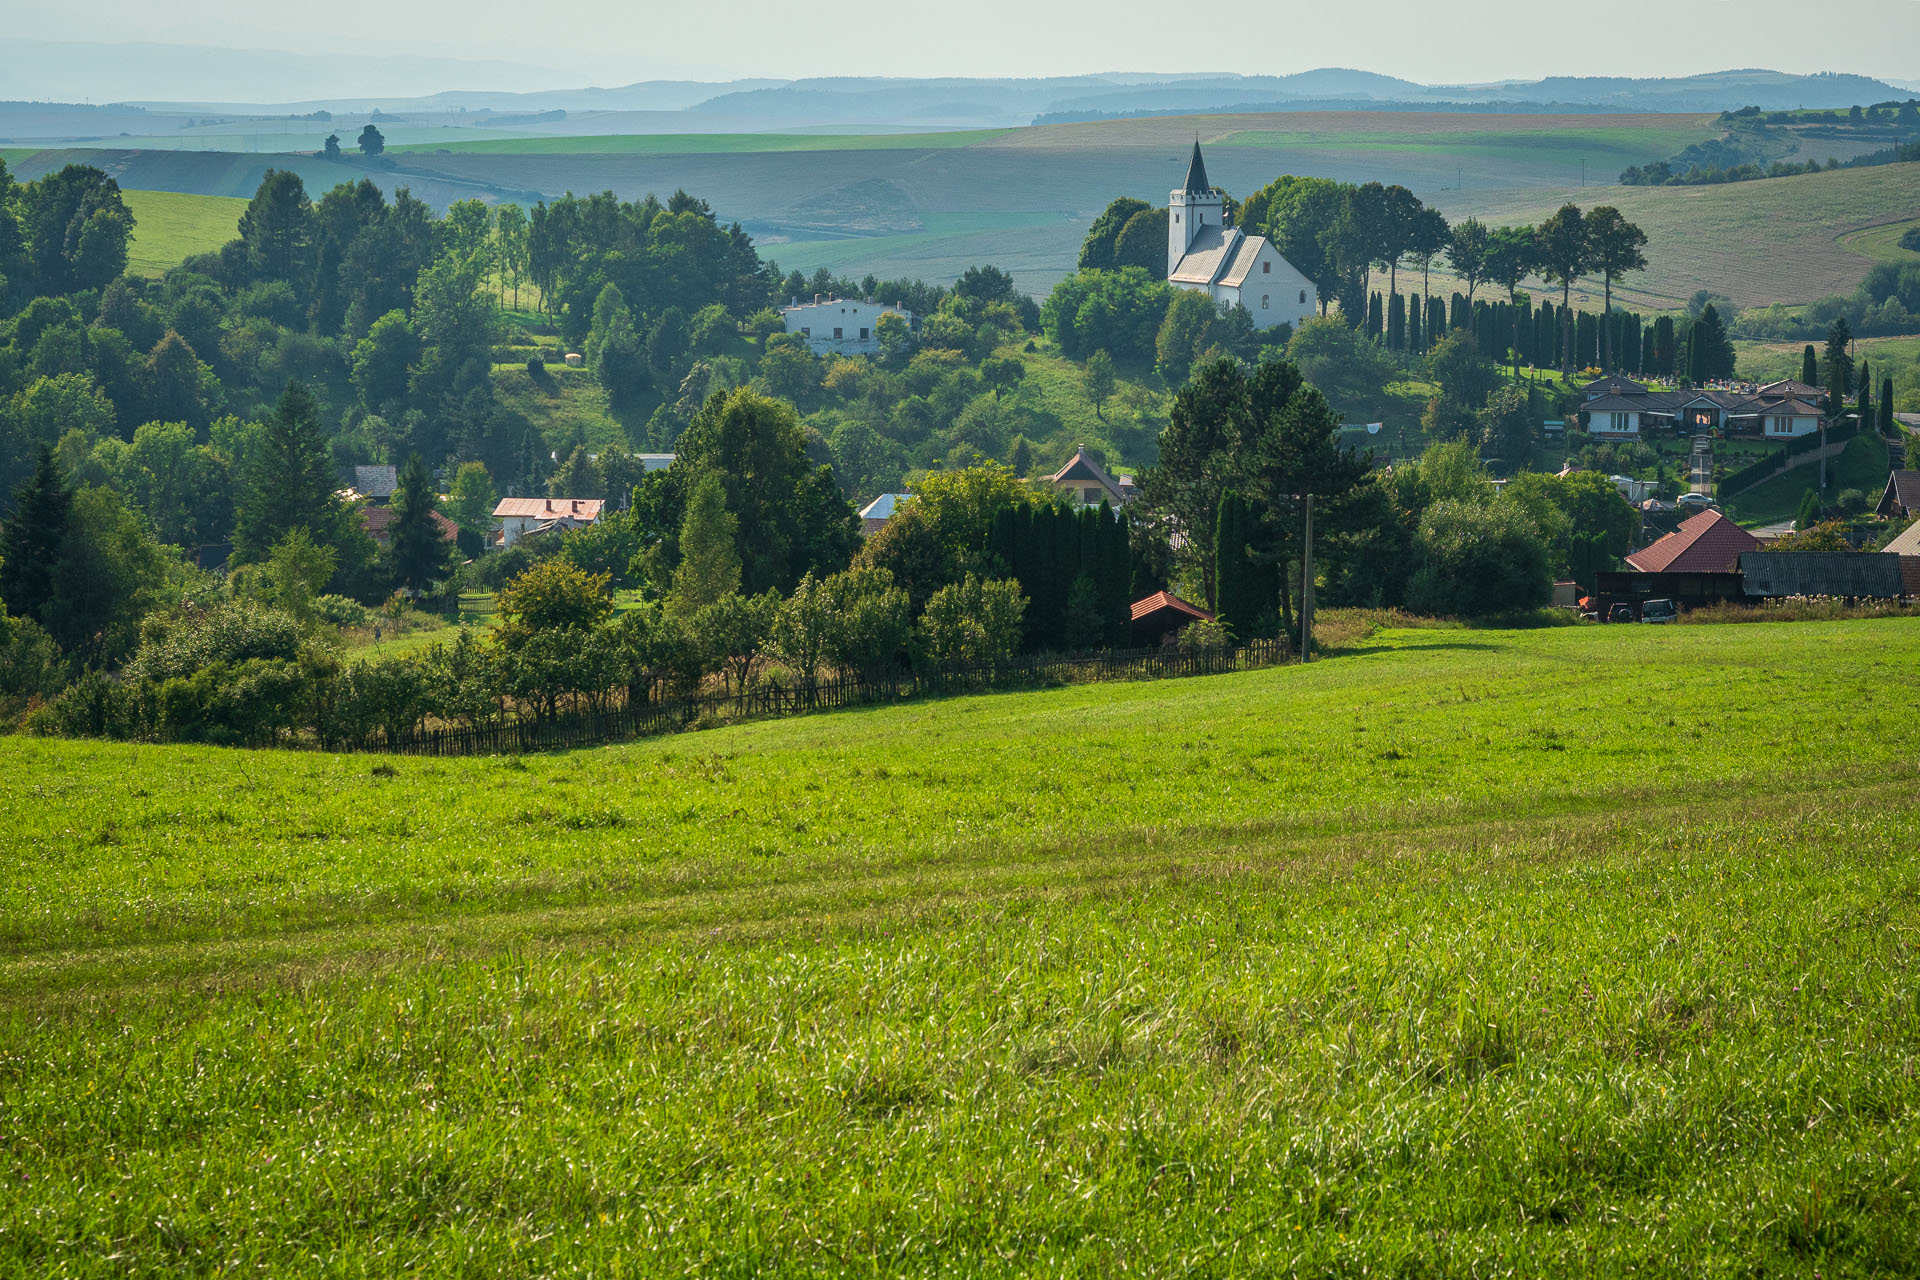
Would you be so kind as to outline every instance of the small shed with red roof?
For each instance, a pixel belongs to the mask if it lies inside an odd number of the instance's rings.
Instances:
[[[1133,603],[1130,608],[1132,642],[1137,647],[1157,647],[1165,644],[1193,621],[1211,621],[1214,615],[1164,590]]]

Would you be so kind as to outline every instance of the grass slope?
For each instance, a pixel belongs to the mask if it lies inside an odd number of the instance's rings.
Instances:
[[[185,194],[163,191],[123,190],[123,197],[136,222],[128,259],[128,269],[136,274],[157,277],[189,256],[216,250],[236,236],[238,222],[249,202],[238,198]]]
[[[1814,463],[1785,472],[1725,501],[1726,513],[1743,525],[1762,525],[1795,518],[1806,491],[1819,488],[1819,465]],[[1889,464],[1886,446],[1876,435],[1862,435],[1849,442],[1844,450],[1829,461],[1825,500],[1830,501],[1847,489],[1858,489],[1867,494],[1869,503],[1875,502],[1887,483]]]
[[[31,1274],[976,1274],[1883,1274],[1906,1269],[1916,1232],[1920,1031],[1920,781],[1907,724],[1920,683],[1920,622],[1398,633],[1313,669],[974,699],[741,728],[568,756],[442,762],[0,740],[0,813],[13,871],[0,886],[0,1102],[7,1120],[0,1269]]]

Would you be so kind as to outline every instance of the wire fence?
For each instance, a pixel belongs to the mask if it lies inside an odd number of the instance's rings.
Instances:
[[[1115,681],[1150,680],[1221,674],[1283,665],[1292,658],[1288,642],[1272,638],[1236,647],[1205,649],[1142,649],[1075,655],[1032,655],[990,668],[903,670],[872,677],[814,682],[762,681],[739,692],[662,699],[633,705],[570,710],[553,715],[511,714],[477,724],[423,726],[391,733],[383,729],[351,741],[293,737],[280,739],[276,746],[334,751],[436,756],[509,754],[582,748],[743,721],[784,718],[846,708],[894,704],[921,698]]]

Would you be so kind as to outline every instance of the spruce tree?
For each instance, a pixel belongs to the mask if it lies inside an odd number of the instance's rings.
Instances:
[[[333,543],[337,512],[334,481],[314,396],[302,382],[290,382],[265,426],[236,514],[234,537],[236,561],[245,564],[264,560],[268,550],[293,528],[306,528],[318,543]]]
[[[7,613],[45,623],[49,606],[52,602],[54,573],[69,529],[73,497],[48,446],[41,444],[34,475],[16,491],[13,509],[0,528],[0,605]]]
[[[402,470],[393,503],[395,513],[390,529],[388,561],[395,586],[423,592],[447,573],[450,550],[434,518],[436,497],[430,474],[421,456],[414,453]]]

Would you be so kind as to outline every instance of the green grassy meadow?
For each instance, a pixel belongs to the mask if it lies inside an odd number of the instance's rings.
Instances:
[[[40,1275],[1016,1275],[1888,1275],[1910,1268],[1920,1161],[1920,774],[1909,726],[1920,683],[1920,620],[1833,623],[1382,632],[1311,668],[962,699],[762,724],[565,755],[444,761],[0,739],[0,813],[12,873],[0,883],[0,1272]]]
[[[238,198],[204,195],[190,195],[167,191],[125,190],[122,197],[135,218],[135,229],[128,256],[128,269],[136,274],[157,277],[189,256],[214,251],[236,236],[238,223],[249,202]]]
[[[1819,488],[1819,467],[1817,462],[1782,473],[1726,500],[1724,507],[1726,513],[1742,525],[1759,525],[1794,519],[1806,491]],[[1889,463],[1886,445],[1875,435],[1859,435],[1828,463],[1828,484],[1823,497],[1829,502],[1842,491],[1857,488],[1868,495],[1869,504],[1877,500],[1887,482]]]

